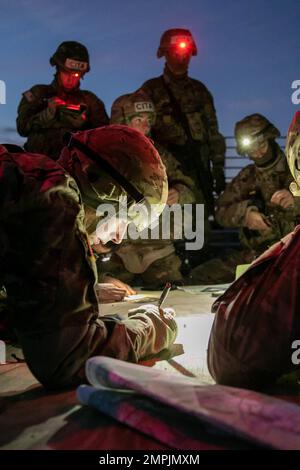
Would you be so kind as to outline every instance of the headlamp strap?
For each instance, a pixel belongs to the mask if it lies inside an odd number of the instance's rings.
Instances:
[[[69,148],[74,147],[82,152],[91,160],[98,165],[101,165],[104,171],[110,175],[134,200],[136,203],[140,202],[144,199],[144,195],[135,188],[130,181],[128,181],[125,177],[97,152],[93,150],[87,145],[75,139],[71,133],[66,133],[65,140]]]

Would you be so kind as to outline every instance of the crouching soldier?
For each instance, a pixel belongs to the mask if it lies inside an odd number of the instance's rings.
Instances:
[[[153,305],[140,308],[129,318],[122,320],[114,316],[101,318],[95,288],[97,280],[96,266],[91,244],[98,250],[109,242],[119,244],[130,221],[141,231],[159,216],[165,205],[167,197],[167,181],[164,167],[157,152],[149,140],[136,131],[123,126],[110,126],[87,131],[81,131],[71,135],[67,146],[63,149],[59,161],[55,162],[46,156],[28,153],[8,153],[5,147],[0,146],[0,249],[1,283],[5,287],[10,313],[9,321],[19,340],[29,367],[38,380],[47,387],[54,388],[74,385],[83,380],[85,360],[94,355],[105,355],[128,361],[136,362],[150,355],[157,354],[172,344],[176,336],[176,324],[170,311],[160,311]],[[126,217],[118,217],[117,213],[120,201],[126,197],[128,202]],[[96,215],[107,211],[107,207],[116,213],[97,222]]]
[[[201,283],[232,282],[234,278],[237,265],[250,263],[266,249],[294,229],[300,220],[300,205],[298,198],[294,198],[289,189],[292,178],[284,153],[275,140],[280,134],[277,128],[266,118],[259,114],[254,114],[244,118],[235,125],[235,136],[238,154],[249,157],[253,162],[241,170],[238,174],[227,186],[225,190],[220,196],[217,203],[216,218],[220,225],[230,228],[239,228],[241,247],[241,251],[235,251],[223,259],[213,259],[194,269],[191,274],[192,282]]]
[[[129,239],[116,250],[109,261],[102,264],[104,270],[109,273],[104,280],[118,283],[115,278],[130,284],[138,276],[146,286],[161,286],[167,281],[182,282],[181,265],[181,260],[176,252],[173,240],[174,232],[171,225],[170,235],[166,239],[162,236],[155,240],[147,237],[135,240]],[[155,112],[154,105],[146,93],[140,90],[134,93],[122,96],[115,100],[112,106],[111,119],[112,124],[124,124],[139,131],[146,136],[151,136],[151,128],[155,121]],[[195,203],[195,188],[193,180],[183,172],[180,163],[162,145],[154,143],[166,168],[168,180],[168,196],[167,201],[168,205],[178,204],[177,208],[181,211],[180,205]],[[182,225],[180,225],[180,232],[182,232]]]

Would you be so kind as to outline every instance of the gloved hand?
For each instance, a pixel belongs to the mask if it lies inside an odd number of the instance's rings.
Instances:
[[[137,360],[139,360],[159,353],[164,350],[169,348],[174,342],[177,336],[178,328],[174,319],[175,315],[175,311],[171,308],[159,309],[156,305],[148,304],[129,310],[128,314],[129,318],[123,321],[131,338],[136,356]]]
[[[170,308],[160,308],[153,304],[147,304],[129,310],[128,312],[128,316],[131,317],[134,315],[140,314],[157,315],[168,320],[173,320],[176,315],[174,309]],[[175,322],[174,320],[174,324],[176,325],[176,329],[177,327]]]
[[[225,179],[225,175],[223,166],[219,165],[216,165],[213,167],[212,174],[214,182],[214,188],[215,192],[219,195],[224,190],[226,186]]]
[[[55,115],[55,113],[57,109],[58,108],[65,105],[67,103],[60,98],[56,96],[49,98],[48,101],[48,107]]]
[[[56,116],[57,109],[65,105],[65,102],[55,95],[54,97],[50,98],[47,103],[47,107],[37,114],[35,118],[35,122],[39,125],[43,127],[47,127],[48,126],[50,122],[54,120]]]
[[[73,128],[81,128],[85,123],[87,118],[85,112],[79,113],[70,111],[67,109],[61,108],[60,111],[60,120],[61,120],[65,122]]]

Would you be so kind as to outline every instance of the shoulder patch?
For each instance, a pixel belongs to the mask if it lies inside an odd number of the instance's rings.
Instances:
[[[34,101],[35,97],[33,93],[29,90],[25,92],[24,91],[23,96],[28,100],[26,101],[30,102]]]

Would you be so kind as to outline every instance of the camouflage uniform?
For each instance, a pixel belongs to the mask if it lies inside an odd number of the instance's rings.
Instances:
[[[294,206],[285,209],[270,202],[272,195],[280,189],[288,189],[292,179],[285,156],[275,140],[270,140],[271,157],[266,157],[270,160],[259,167],[259,160],[243,168],[235,178],[229,183],[217,202],[216,219],[220,225],[230,228],[240,228],[240,238],[242,249],[234,252],[224,259],[213,259],[194,269],[191,273],[190,282],[200,283],[230,282],[234,280],[235,269],[238,264],[249,264],[263,252],[268,247],[278,241],[284,236],[293,230],[300,220],[300,203],[296,197]],[[251,210],[257,211],[265,215],[271,223],[271,231],[265,231],[251,230],[244,226],[247,214]],[[276,137],[280,133],[276,129]]]
[[[49,388],[69,386],[84,380],[84,366],[87,358],[99,354],[136,362],[143,357],[157,353],[172,343],[176,335],[176,322],[163,320],[157,315],[139,313],[126,320],[121,320],[116,317],[99,317],[99,308],[94,288],[97,278],[96,266],[87,235],[82,198],[89,205],[91,200],[88,193],[80,192],[75,181],[68,172],[72,173],[83,187],[83,166],[93,163],[78,149],[64,148],[59,164],[45,156],[27,153],[19,154],[10,154],[0,145],[0,252],[1,278],[7,292],[10,311],[10,322],[14,328],[22,347],[28,365],[39,381]],[[127,142],[129,150],[133,155],[137,148],[145,150],[144,165],[152,161],[154,166],[159,164],[157,154],[146,140],[142,140],[136,132],[126,133],[116,125],[91,131],[75,134],[77,140],[100,152],[107,162],[111,151],[116,152],[117,145]],[[152,166],[152,177],[156,176],[157,188],[162,188],[164,174],[162,167]],[[97,188],[99,192],[108,175],[102,173]],[[99,203],[94,193],[94,201],[96,207]],[[139,151],[135,158],[144,156]],[[111,142],[114,149],[106,147]],[[86,188],[90,185],[86,179]]]
[[[145,285],[158,286],[168,281],[177,282],[182,281],[181,266],[181,261],[176,253],[174,243],[170,240],[145,240],[140,239],[124,241],[119,249],[113,253],[109,261],[102,262],[98,260],[99,270],[119,279],[127,283],[132,283],[138,274],[140,279]],[[195,202],[196,192],[193,180],[182,171],[180,163],[174,158],[172,154],[159,144],[154,144],[166,168],[169,189],[174,187],[179,193],[179,197],[178,204],[182,205]],[[129,123],[129,118],[139,114],[135,109],[135,105],[140,108],[146,109],[148,114],[152,116],[155,112],[152,104],[148,96],[144,93],[139,91],[131,95],[125,95],[117,99],[112,106],[112,123]]]
[[[28,138],[24,148],[29,152],[46,154],[55,160],[58,159],[61,150],[63,146],[63,137],[66,132],[70,131],[94,128],[108,124],[108,118],[104,104],[96,95],[89,91],[77,88],[70,90],[66,90],[58,84],[57,73],[54,80],[50,85],[36,85],[24,93],[18,108],[17,129],[20,135]],[[67,42],[61,44],[54,55],[50,60],[51,65],[56,65],[58,69],[62,68],[69,69],[60,61],[68,56],[75,57],[78,49],[81,54],[83,49],[83,57],[87,62],[75,61],[75,65],[88,63],[86,71],[89,71],[89,61],[88,54],[84,46],[74,42]],[[60,107],[54,114],[49,110],[48,101],[54,97],[58,97],[66,103],[66,107]],[[71,105],[76,106],[81,105],[82,111],[72,111],[67,108]],[[83,58],[80,54],[79,58]]]
[[[148,80],[142,85],[142,89],[148,94],[154,103],[157,115],[156,121],[153,127],[153,139],[165,146],[180,162],[185,170],[194,180],[198,188],[202,190],[205,201],[211,212],[213,211],[213,185],[218,193],[224,189],[225,183],[224,177],[225,143],[223,136],[219,133],[217,119],[213,99],[211,94],[203,83],[191,78],[187,74],[176,78],[166,65],[163,76]],[[183,31],[190,34],[185,30],[171,30],[171,32]],[[158,52],[159,57],[164,54]]]
[[[215,317],[210,336],[208,347],[208,367],[211,374],[217,382],[223,385],[246,388],[269,390],[279,378],[280,392],[289,385],[299,390],[299,349],[298,342],[300,331],[299,317],[300,229],[299,224],[295,229],[261,255],[238,281],[232,284],[222,296],[218,298],[212,307]],[[299,187],[300,179],[299,153],[300,145],[300,114],[298,111],[292,120],[287,137],[286,152],[289,168],[295,180],[290,184],[290,190],[297,200],[300,195]],[[274,393],[278,393],[277,387]]]
[[[182,282],[183,278],[181,272],[181,260],[177,254],[172,240],[145,240],[140,239],[134,240],[124,241],[119,249],[113,253],[109,261],[101,262],[100,258],[98,264],[99,270],[106,274],[119,279],[127,283],[134,283],[138,276],[139,280],[146,286],[159,286],[168,281],[175,282]],[[180,166],[176,159],[160,145],[155,145],[165,166],[168,177],[169,188],[174,188],[178,190],[180,194],[178,204],[189,204],[194,202],[196,193],[192,179],[182,173]]]

